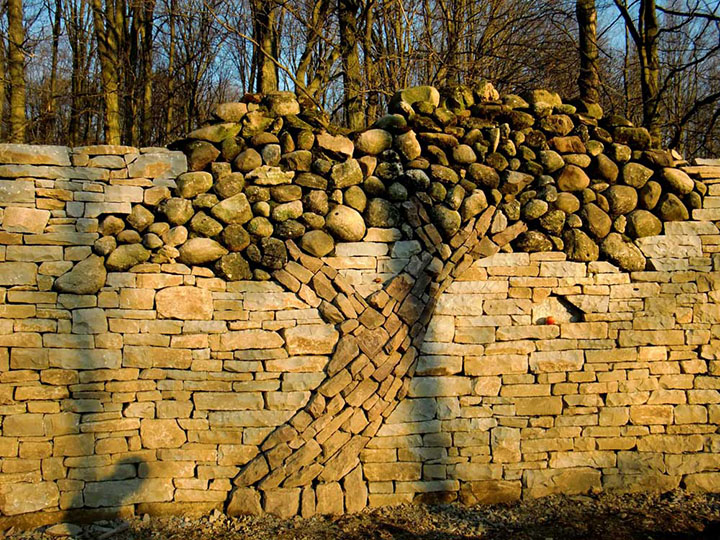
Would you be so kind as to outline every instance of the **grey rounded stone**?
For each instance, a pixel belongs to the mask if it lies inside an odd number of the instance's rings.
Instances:
[[[143,236],[142,243],[144,247],[150,250],[158,249],[163,246],[163,242],[161,238],[157,235],[152,233],[148,233]]]
[[[662,172],[662,178],[669,186],[672,191],[681,194],[687,194],[693,191],[695,184],[693,180],[682,170],[673,168],[664,168]]]
[[[313,230],[304,234],[300,240],[300,247],[305,251],[316,257],[322,257],[333,251],[335,243],[332,237],[323,231],[319,230]]]
[[[611,184],[615,183],[619,174],[619,169],[616,163],[604,154],[599,154],[595,156],[594,163],[595,172],[600,179]]]
[[[248,261],[239,253],[228,253],[230,254],[223,255],[216,264],[216,268],[221,275],[226,279],[230,281],[247,280],[252,279],[252,273]]]
[[[287,249],[284,242],[278,239],[269,237],[270,238],[262,238],[260,244],[262,254],[261,263],[264,266],[271,269],[282,269],[287,263],[288,258]]]
[[[214,190],[220,198],[225,199],[233,196],[241,192],[245,186],[244,176],[241,173],[236,172],[225,175],[214,184],[213,188]]]
[[[192,204],[189,200],[177,197],[173,197],[160,204],[159,209],[166,217],[168,222],[173,225],[183,225],[191,219],[194,214],[194,210]]]
[[[582,214],[588,229],[595,238],[604,238],[610,231],[612,227],[612,221],[606,212],[593,203],[590,203],[583,206]]]
[[[89,257],[77,263],[67,272],[56,279],[53,284],[53,288],[58,291],[64,293],[69,293],[82,295],[95,294],[100,291],[105,284],[107,276],[107,271],[102,257],[95,255],[90,255]]]
[[[627,217],[627,223],[626,230],[631,237],[636,238],[659,235],[662,231],[662,223],[657,217],[647,210],[638,209],[630,213]]]
[[[548,212],[540,218],[540,226],[548,232],[555,235],[559,235],[562,233],[566,220],[566,214],[562,210],[556,209]]]
[[[407,200],[408,196],[408,191],[405,186],[398,182],[394,182],[389,186],[388,191],[388,195],[390,199],[394,201],[401,202]]]
[[[275,227],[275,234],[277,237],[285,239],[290,238],[299,238],[304,234],[306,229],[304,225],[295,219],[289,219],[278,223]]]
[[[460,229],[461,221],[461,216],[459,212],[450,209],[442,205],[435,205],[430,210],[430,217],[433,223],[437,226],[439,231],[444,234],[446,238],[451,238]]]
[[[368,203],[365,213],[368,226],[372,227],[389,228],[397,227],[400,222],[400,215],[398,209],[390,202],[385,199],[379,198],[373,198]]]
[[[328,195],[325,191],[317,190],[312,190],[303,197],[304,207],[309,211],[321,215],[326,215],[329,210],[329,202]]]
[[[112,252],[117,246],[117,242],[115,236],[105,236],[96,240],[93,245],[93,250],[97,255],[105,256]]]
[[[342,241],[360,241],[365,236],[366,228],[365,222],[361,214],[355,210],[347,206],[341,205],[337,205],[326,215],[326,226],[329,232],[338,239]]]
[[[206,192],[213,186],[213,178],[211,174],[207,172],[189,172],[181,175],[176,179],[178,193],[181,197],[189,199]]]
[[[488,207],[488,200],[483,190],[474,190],[469,196],[464,199],[460,208],[461,217],[464,222],[479,214]]]
[[[200,265],[215,261],[228,253],[228,250],[216,241],[209,238],[201,238],[199,237],[190,239],[182,245],[179,249],[180,256],[179,257],[180,262],[191,265]]]
[[[543,167],[544,171],[549,174],[558,171],[566,164],[562,156],[556,152],[552,150],[543,150],[539,152],[540,162]]]
[[[125,271],[138,264],[146,262],[150,257],[150,252],[138,243],[122,245],[116,248],[108,257],[105,264],[108,270],[112,271],[121,272]]]
[[[247,173],[262,166],[262,156],[254,149],[250,148],[243,151],[237,156],[234,162],[235,167],[242,173]]]
[[[275,221],[281,222],[290,219],[297,219],[303,214],[303,206],[301,201],[295,199],[295,201],[279,204],[272,209],[271,217]]]
[[[662,189],[659,183],[653,181],[649,181],[639,190],[639,202],[642,207],[648,210],[652,210],[656,207],[662,193]]]
[[[371,155],[377,155],[391,147],[393,140],[392,135],[388,132],[382,129],[369,129],[358,136],[355,142],[355,148],[359,150],[360,152]]]
[[[624,183],[637,189],[641,189],[654,174],[653,170],[637,163],[632,162],[624,165],[623,168],[623,179]]]
[[[548,203],[543,200],[539,199],[535,199],[527,202],[522,210],[522,218],[529,220],[534,220],[539,218],[547,212],[549,208]]]
[[[135,229],[140,232],[142,232],[154,222],[154,214],[141,205],[136,204],[133,207],[130,214],[126,218],[127,223],[131,225]]]
[[[560,191],[569,192],[581,191],[588,187],[590,183],[590,180],[584,170],[574,165],[566,165],[562,170],[557,180],[557,186]]]
[[[271,199],[280,203],[290,202],[302,199],[302,189],[299,185],[289,184],[290,185],[275,186],[270,189]]]
[[[242,225],[236,224],[232,224],[224,228],[222,232],[222,240],[225,246],[232,252],[236,252],[244,250],[250,243],[250,235]]]
[[[599,247],[587,234],[580,229],[572,229],[565,232],[563,238],[565,251],[570,261],[589,262],[597,260],[599,256]]]
[[[561,192],[563,193],[558,193],[557,198],[555,202],[555,206],[559,209],[563,211],[567,214],[572,214],[576,212],[580,209],[581,204],[579,199],[575,195],[565,192]]]
[[[209,237],[218,235],[223,229],[223,225],[203,212],[197,212],[190,222],[190,229],[199,234]]]
[[[629,242],[624,241],[620,234],[613,232],[608,235],[601,244],[601,252],[609,261],[626,271],[641,271],[645,269],[646,263],[645,257],[637,246]]]
[[[681,200],[674,193],[665,193],[659,202],[658,207],[658,211],[660,218],[664,221],[685,221],[689,219],[689,212]]]
[[[602,193],[608,201],[610,213],[613,215],[620,215],[629,213],[637,207],[638,199],[638,195],[636,189],[632,187],[623,185],[613,185]]]
[[[115,216],[110,215],[103,219],[99,227],[99,231],[101,235],[116,235],[125,228],[125,224],[123,220]]]
[[[142,239],[140,235],[136,230],[127,229],[118,233],[117,238],[118,243],[125,244],[134,244],[141,243]]]
[[[362,189],[358,186],[352,186],[344,192],[344,203],[359,212],[363,212],[365,210],[367,203],[367,197]]]
[[[464,144],[460,144],[452,149],[452,156],[454,161],[462,165],[467,165],[473,163],[477,161],[477,157],[475,153],[472,148],[468,145]]]
[[[264,164],[270,166],[275,166],[279,165],[282,153],[281,148],[279,144],[265,144],[262,148],[260,153]]]
[[[544,234],[538,231],[532,231],[532,230],[521,234],[516,241],[516,246],[518,250],[525,252],[544,252],[553,250],[553,244],[549,238]]]
[[[268,237],[272,235],[274,231],[274,228],[271,222],[266,217],[260,216],[256,216],[247,223],[246,227],[248,232],[253,235],[261,237]]]

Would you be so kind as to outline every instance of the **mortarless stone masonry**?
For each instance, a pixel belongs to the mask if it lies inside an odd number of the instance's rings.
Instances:
[[[511,252],[511,242],[524,231],[487,203],[456,232],[441,236],[430,222],[422,201],[407,200],[414,239],[399,227],[369,227],[361,242],[338,242],[321,258],[312,257],[286,240],[288,262],[267,281],[233,281],[217,277],[211,267],[140,257],[124,271],[115,271],[96,254],[107,215],[143,219],[137,204],[157,205],[188,167],[183,152],[110,146],[76,148],[0,145],[0,430],[0,526],[35,524],[128,513],[204,512],[219,507],[230,513],[272,512],[282,516],[353,512],[368,506],[427,501],[497,502],[557,493],[686,489],[704,491],[720,490],[720,340],[720,261],[719,164],[711,162],[682,167],[694,183],[678,185],[705,195],[689,221],[665,221],[662,233],[634,240],[647,269],[629,272],[603,261],[575,262],[560,251]],[[324,145],[344,159],[354,154],[351,140],[318,134]],[[378,133],[355,141],[368,155],[387,142]]]

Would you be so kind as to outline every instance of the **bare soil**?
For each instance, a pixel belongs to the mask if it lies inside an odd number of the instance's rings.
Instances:
[[[229,518],[218,512],[198,519],[137,517],[131,520],[104,521],[82,526],[73,537],[82,539],[143,540],[203,540],[207,539],[254,540],[332,540],[337,539],[360,540],[495,540],[573,540],[577,539],[630,540],[720,540],[720,495],[697,495],[676,491],[660,495],[647,494],[549,497],[506,505],[466,507],[457,504],[441,505],[407,505],[370,510],[352,515],[284,520],[270,516]],[[31,531],[20,532],[4,531],[7,539],[43,540],[56,537],[46,533],[47,526]]]

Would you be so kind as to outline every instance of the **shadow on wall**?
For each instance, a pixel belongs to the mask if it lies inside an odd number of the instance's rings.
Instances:
[[[122,367],[122,349],[76,349],[63,368],[72,370],[76,378],[75,385],[69,384],[69,398],[62,401],[61,408],[64,414],[72,415],[74,422],[65,429],[68,433],[55,438],[54,454],[63,457],[63,470],[65,477],[57,480],[61,488],[60,507],[63,511],[62,521],[68,523],[87,523],[99,520],[110,520],[126,518],[134,514],[134,504],[146,501],[147,480],[152,474],[141,453],[127,455],[134,446],[132,439],[139,438],[139,418],[125,418],[125,408],[134,398],[134,394],[121,410],[113,411],[106,406],[112,402],[112,390],[107,385],[120,380],[117,370]],[[107,331],[107,323],[103,309],[73,310],[73,331],[77,337],[94,337],[99,333]],[[172,484],[170,480],[165,490],[167,499],[172,497]]]

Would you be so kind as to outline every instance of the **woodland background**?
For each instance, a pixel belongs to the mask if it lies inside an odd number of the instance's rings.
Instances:
[[[293,90],[326,109],[334,121],[358,130],[381,115],[396,89],[420,83],[443,87],[489,80],[504,94],[540,87],[555,89],[566,99],[576,96],[602,104],[606,114],[619,114],[651,130],[656,144],[676,148],[688,156],[720,156],[720,3],[716,0],[434,0],[3,0],[0,6],[0,138],[4,141],[80,145],[98,142],[144,146],[166,144],[207,119],[214,103],[237,100],[249,91]]]

